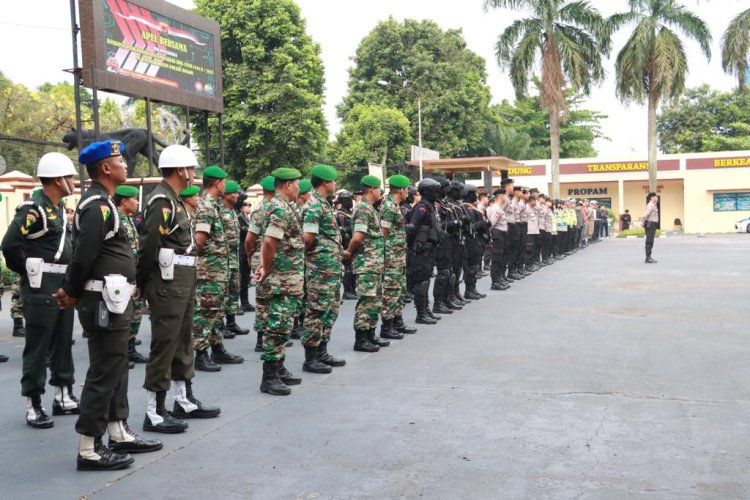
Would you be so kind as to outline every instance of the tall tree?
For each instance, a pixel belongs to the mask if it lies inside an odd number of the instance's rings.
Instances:
[[[747,83],[746,79],[749,71],[750,47],[750,8],[739,14],[731,21],[723,35],[721,40],[722,56],[722,66],[724,71],[737,77],[740,91],[743,92],[747,89]]]
[[[625,25],[635,25],[632,33],[618,55],[616,62],[616,94],[624,102],[634,101],[639,103],[648,102],[648,133],[649,187],[651,191],[656,191],[657,161],[657,137],[656,122],[657,108],[660,101],[668,102],[680,96],[684,89],[688,63],[682,40],[676,31],[696,41],[707,59],[711,57],[710,45],[712,37],[706,23],[675,0],[629,0],[630,11],[611,16],[608,21],[609,31],[613,32]]]
[[[359,44],[350,73],[348,93],[337,112],[344,122],[355,105],[376,103],[401,110],[409,120],[413,145],[418,141],[418,99],[422,101],[423,147],[438,150],[443,157],[464,156],[481,143],[488,111],[490,92],[486,82],[485,60],[468,49],[460,30],[442,30],[432,21],[419,21],[408,19],[402,22],[391,18],[378,24]]]
[[[277,166],[293,166],[305,170],[320,156],[327,142],[326,122],[322,112],[324,75],[319,46],[305,31],[305,24],[298,6],[291,0],[196,0],[197,12],[220,23],[224,90],[224,130],[228,168],[239,179],[256,182]],[[200,139],[203,127],[198,125],[195,130]]]
[[[750,149],[750,92],[742,92],[737,89],[731,92],[720,92],[705,85],[700,87],[686,90],[684,94],[672,104],[665,107],[657,119],[657,131],[661,151],[668,154]]]
[[[567,120],[568,110],[563,88],[570,86],[576,91],[588,94],[592,85],[603,81],[602,55],[608,54],[608,41],[604,28],[604,21],[599,12],[586,1],[552,0],[484,0],[484,8],[506,8],[529,11],[532,16],[515,21],[499,36],[496,46],[497,60],[502,69],[507,69],[517,97],[522,98],[527,94],[528,84],[536,68],[537,62],[541,68],[541,82],[540,95],[541,103],[548,112],[552,173],[553,196],[559,198],[560,124]]]

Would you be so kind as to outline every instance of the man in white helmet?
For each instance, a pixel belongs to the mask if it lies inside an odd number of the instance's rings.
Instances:
[[[192,332],[195,301],[197,246],[189,212],[179,194],[192,184],[197,160],[193,152],[184,145],[171,145],[163,150],[159,159],[159,169],[163,178],[146,203],[139,252],[136,281],[149,303],[152,335],[150,357],[147,365],[144,386],[148,394],[148,403],[143,430],[164,433],[179,433],[188,429],[187,418],[213,418],[220,414],[220,408],[204,405],[194,396],[191,381],[194,376],[194,365]],[[167,410],[165,400],[172,381],[175,388],[175,400],[172,414]]]
[[[62,153],[53,152],[43,155],[37,166],[37,175],[43,188],[33,193],[30,199],[20,204],[2,242],[3,251],[8,267],[21,276],[21,298],[26,319],[26,331],[21,384],[21,393],[27,400],[26,422],[33,428],[50,428],[55,424],[42,405],[41,395],[45,393],[46,365],[49,355],[50,383],[54,388],[53,415],[79,414],[79,402],[73,394],[74,366],[71,350],[74,315],[73,309],[61,310],[51,295],[60,288],[72,254],[71,234],[68,228],[63,197],[73,194],[75,169],[72,161]]]

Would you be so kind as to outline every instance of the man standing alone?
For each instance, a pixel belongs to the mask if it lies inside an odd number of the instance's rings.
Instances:
[[[643,222],[646,235],[645,249],[646,253],[646,263],[657,263],[657,261],[651,258],[655,235],[659,221],[658,196],[652,192],[648,194],[648,203],[643,218],[644,222]]]

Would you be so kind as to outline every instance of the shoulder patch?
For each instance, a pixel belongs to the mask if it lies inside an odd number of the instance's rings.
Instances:
[[[107,221],[111,215],[111,210],[109,206],[105,205],[100,205],[100,210],[102,215],[103,221]]]
[[[419,208],[419,212],[422,213],[426,213],[427,211],[427,210],[424,206],[420,206]]]
[[[171,217],[172,212],[171,208],[166,207],[162,207],[162,216],[165,223],[169,222],[168,221]]]

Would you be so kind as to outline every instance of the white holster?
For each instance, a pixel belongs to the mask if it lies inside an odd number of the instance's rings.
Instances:
[[[41,287],[43,275],[43,266],[44,262],[42,258],[27,258],[25,264],[29,284],[32,289],[38,289]]]
[[[108,275],[104,277],[104,282],[102,290],[102,296],[109,311],[115,314],[121,314],[125,312],[130,301],[134,289],[134,285],[130,284],[124,276],[116,274],[114,275]]]
[[[166,248],[159,249],[158,262],[161,273],[162,280],[169,281],[173,280],[174,276],[174,268],[175,264],[174,259],[175,253],[173,249]]]

